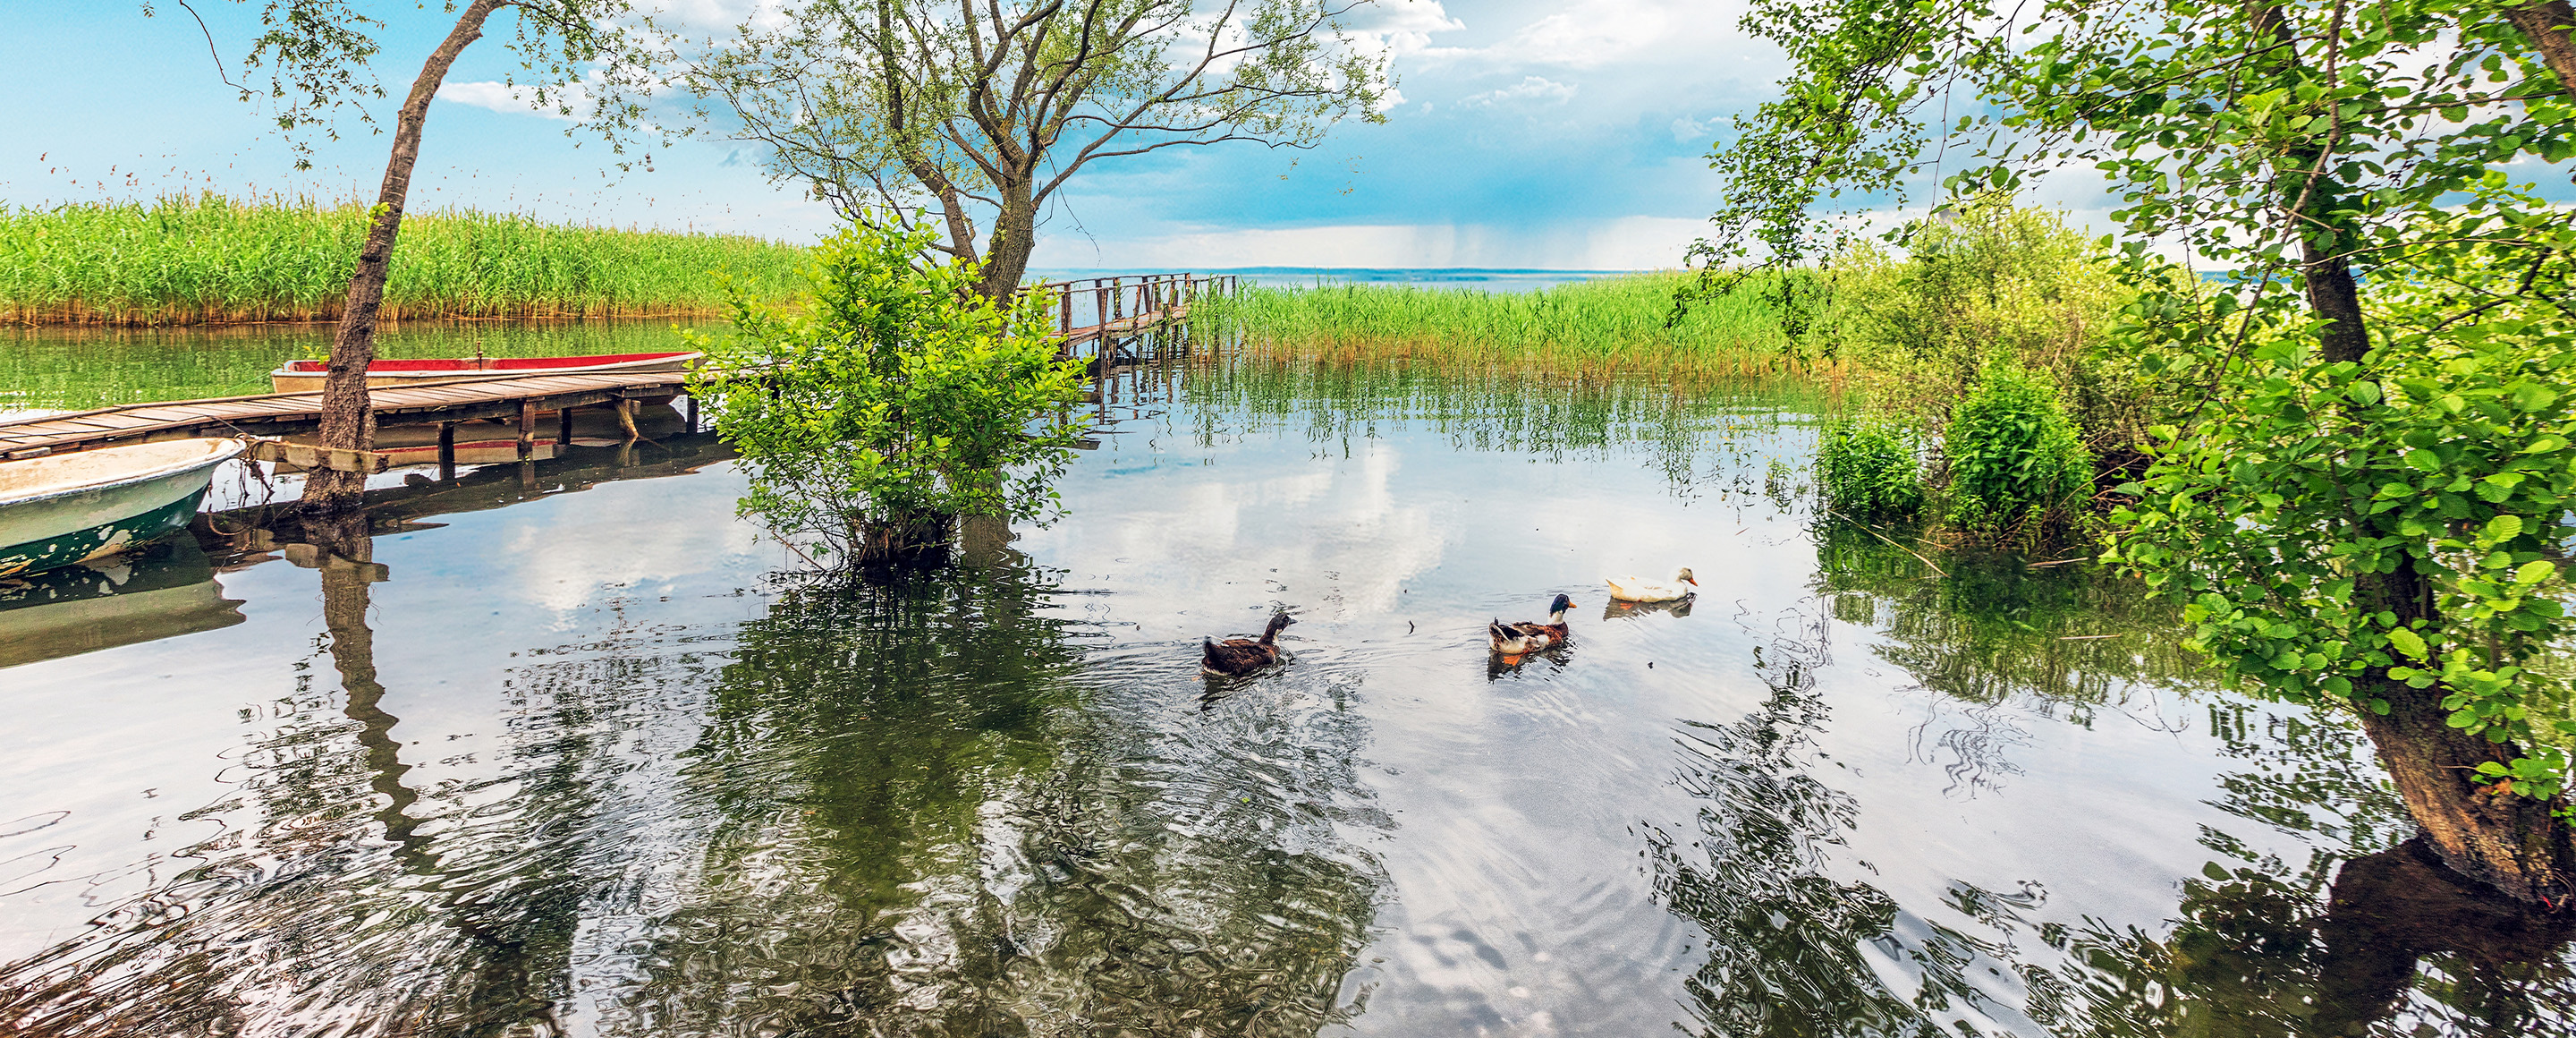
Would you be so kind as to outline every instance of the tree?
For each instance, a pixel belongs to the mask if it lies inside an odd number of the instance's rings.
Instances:
[[[1075,174],[1096,160],[1233,141],[1312,149],[1331,125],[1350,114],[1381,123],[1377,106],[1389,88],[1382,58],[1352,47],[1339,20],[1362,0],[1229,0],[1205,15],[1192,0],[1027,0],[953,6],[902,0],[787,0],[759,6],[724,38],[692,41],[674,31],[663,59],[679,84],[701,96],[701,119],[727,122],[724,134],[759,145],[773,180],[803,184],[852,223],[883,220],[899,231],[919,208],[936,210],[943,232],[929,248],[981,266],[980,292],[994,300],[1017,290],[1034,246],[1039,213]]]
[[[2142,293],[2125,336],[2205,400],[2167,427],[2114,558],[2190,604],[2194,641],[2231,673],[2285,699],[2356,712],[2431,845],[2450,866],[2523,899],[2556,903],[2576,893],[2576,847],[2565,822],[2568,730],[2549,718],[2563,691],[2536,677],[2530,665],[2572,630],[2560,605],[2573,483],[2563,384],[2576,355],[2565,288],[2576,237],[2563,213],[2512,187],[2509,165],[2562,169],[2576,151],[2576,58],[2567,3],[2430,0],[2212,3],[2207,0],[2048,1],[2006,9],[1977,0],[1758,0],[1744,24],[1787,48],[1797,67],[1783,98],[1740,122],[1742,137],[1713,157],[1729,184],[1708,259],[1745,259],[1765,245],[1776,263],[1812,254],[1832,230],[1812,210],[1839,192],[1897,196],[1948,161],[1964,166],[1944,183],[1957,192],[2017,188],[2052,170],[2089,165],[2121,199],[2122,263]],[[2164,237],[2237,272],[2224,290],[2166,278],[2147,243]]]
[[[619,34],[608,19],[629,9],[628,0],[471,0],[460,9],[452,0],[443,9],[457,13],[452,28],[427,58],[394,116],[393,143],[366,238],[360,249],[327,363],[321,434],[324,446],[371,451],[375,424],[364,376],[374,357],[375,326],[430,104],[451,67],[466,48],[483,37],[488,20],[506,9],[519,15],[513,49],[538,80],[526,87],[530,103],[575,117],[615,139],[634,125],[641,107],[626,98],[635,77],[609,59],[632,50],[613,45]],[[266,96],[277,102],[276,122],[298,149],[298,168],[309,168],[308,145],[297,135],[311,127],[332,135],[344,109],[362,123],[373,124],[362,101],[385,96],[366,69],[381,48],[371,33],[386,26],[350,0],[264,0],[261,35],[254,40],[245,64],[268,70]],[[365,477],[360,473],[318,468],[309,475],[303,499],[307,506],[326,512],[357,506]],[[234,83],[246,102],[260,92]],[[194,15],[186,0],[173,0]]]
[[[710,402],[719,433],[738,450],[753,479],[740,508],[792,543],[802,541],[843,562],[891,562],[945,545],[959,517],[1043,517],[1057,498],[1049,484],[1067,460],[1082,426],[1068,408],[1081,398],[1079,361],[1059,358],[1045,299],[1017,298],[1000,303],[974,292],[982,272],[971,262],[917,263],[932,234],[928,227],[894,230],[895,220],[873,218],[817,245],[808,298],[792,308],[771,307],[737,295],[732,338],[690,333],[708,360],[692,378],[690,393]]]

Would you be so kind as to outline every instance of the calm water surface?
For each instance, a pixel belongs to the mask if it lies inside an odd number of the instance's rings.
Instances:
[[[1063,482],[1068,515],[948,572],[862,587],[818,581],[731,511],[742,483],[719,444],[660,418],[654,442],[385,485],[374,494],[372,570],[267,548],[255,509],[127,567],[0,591],[7,738],[0,759],[0,1034],[1716,1035],[2568,1033],[2576,990],[2562,936],[2462,901],[2401,847],[2401,812],[2349,727],[2211,689],[2171,641],[2176,621],[2112,579],[2012,558],[1927,564],[1868,531],[1815,529],[1804,474],[1818,398],[1793,388],[1671,389],[1227,363],[1122,378],[1108,429]],[[1284,607],[1294,662],[1266,678],[1211,687],[1194,670],[1199,636],[1249,633]],[[1577,599],[1571,650],[1504,669],[1483,648],[1487,619],[1530,619],[1560,590]],[[1684,609],[1610,610],[1598,577],[1688,565],[1704,588]]]

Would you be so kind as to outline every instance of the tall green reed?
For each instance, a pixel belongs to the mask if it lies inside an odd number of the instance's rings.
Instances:
[[[294,197],[237,201],[211,194],[165,197],[153,203],[109,202],[0,210],[0,322],[27,324],[159,325],[336,319],[343,304],[350,269],[367,227],[367,206]],[[668,316],[721,312],[727,278],[759,297],[789,295],[804,249],[748,236],[550,224],[528,216],[445,208],[406,215],[393,258],[382,319]]]
[[[1525,368],[1566,373],[1624,371],[1745,375],[1780,373],[1805,367],[1789,354],[1777,314],[1751,292],[1695,306],[1675,322],[1674,295],[1688,277],[1678,272],[1657,272],[1576,282],[1523,293],[1379,284],[1321,285],[1309,288],[1254,287],[1204,304],[1191,316],[1261,352],[1326,359],[1406,359],[1456,366]]]

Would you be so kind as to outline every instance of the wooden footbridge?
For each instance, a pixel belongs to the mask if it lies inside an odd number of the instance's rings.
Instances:
[[[685,395],[686,375],[677,371],[543,375],[490,379],[464,379],[369,391],[379,425],[438,425],[441,464],[453,466],[455,427],[460,423],[495,420],[515,426],[520,459],[533,457],[540,413],[555,414],[559,441],[569,440],[575,409],[612,408],[631,439],[637,407]],[[316,432],[322,420],[321,392],[300,392],[133,404],[0,422],[0,459],[16,459],[118,444],[197,437],[274,438]],[[1110,354],[1113,364],[1094,366],[1104,372],[1118,361],[1105,344],[1179,322],[1187,316],[1192,301],[1237,287],[1233,277],[1179,274],[1111,277],[1044,283],[1029,290],[1057,294],[1060,334],[1067,356]],[[352,457],[293,457],[309,467],[377,469],[382,460]],[[1093,323],[1075,328],[1071,317],[1081,303],[1090,303]],[[686,404],[691,429],[696,426],[696,400]]]
[[[1159,274],[1155,275],[1103,277],[1063,282],[1044,282],[1028,291],[1055,295],[1059,330],[1068,354],[1077,352],[1077,346],[1098,340],[1139,334],[1157,327],[1186,319],[1193,303],[1213,295],[1233,294],[1240,284],[1234,275]],[[1076,328],[1072,322],[1082,303],[1088,303],[1092,324]]]

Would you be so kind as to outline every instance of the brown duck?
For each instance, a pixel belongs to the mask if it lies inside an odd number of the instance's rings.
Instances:
[[[1274,616],[1259,639],[1229,639],[1221,642],[1211,639],[1203,639],[1202,671],[1210,675],[1235,676],[1247,674],[1279,662],[1282,657],[1281,651],[1275,644],[1276,636],[1295,620],[1282,611]]]
[[[1560,593],[1552,600],[1548,622],[1505,623],[1496,619],[1488,626],[1493,652],[1507,656],[1515,656],[1541,651],[1563,643],[1570,635],[1565,613],[1573,604],[1569,596]]]

